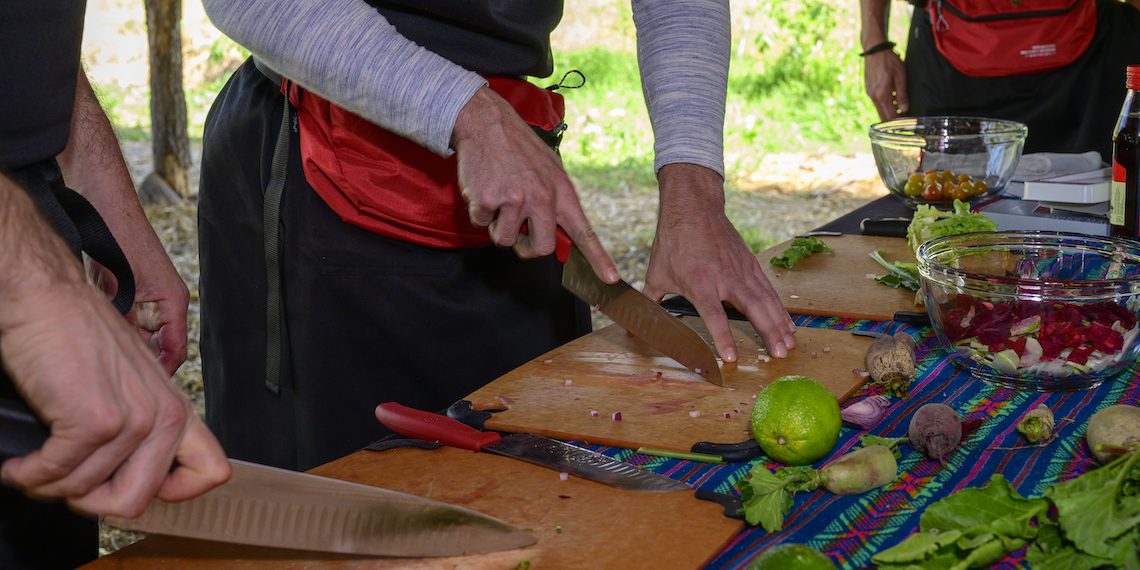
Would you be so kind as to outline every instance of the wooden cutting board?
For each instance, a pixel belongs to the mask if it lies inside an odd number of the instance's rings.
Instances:
[[[867,275],[882,275],[887,272],[868,255],[879,248],[887,262],[901,261],[914,262],[915,256],[904,238],[854,235],[817,237],[833,249],[834,253],[817,253],[801,260],[790,270],[772,266],[769,259],[783,254],[791,240],[758,253],[758,257],[765,273],[779,294],[784,306],[793,313],[886,321],[891,320],[897,311],[925,312],[925,308],[914,304],[914,293],[905,289],[892,289],[878,283]]]
[[[359,452],[315,469],[316,474],[389,488],[478,510],[530,531],[538,538],[538,543],[524,549],[462,557],[426,559],[381,559],[262,548],[160,536],[153,536],[84,567],[92,569],[193,569],[204,568],[283,569],[370,568],[509,570],[525,560],[535,569],[611,568],[700,568],[743,528],[739,522],[725,517],[721,506],[694,498],[693,492],[643,493],[624,491],[572,477],[563,482],[557,472],[502,456],[443,448],[435,450],[401,449],[378,452]]]
[[[556,349],[499,378],[467,397],[474,403],[490,403],[501,397],[509,403],[510,409],[492,415],[485,427],[499,431],[535,433],[547,436],[636,449],[641,446],[688,451],[696,442],[735,443],[750,439],[749,418],[756,393],[773,380],[787,374],[803,374],[822,382],[842,401],[866,380],[852,371],[863,366],[864,353],[872,340],[842,331],[801,327],[796,334],[797,345],[788,358],[764,360],[757,335],[748,323],[732,321],[739,356],[737,365],[722,367],[724,387],[711,384],[673,360],[662,355],[616,325],[602,329]],[[708,339],[707,331],[699,319],[685,316],[685,322]],[[621,421],[612,420],[612,413],[621,411]]]

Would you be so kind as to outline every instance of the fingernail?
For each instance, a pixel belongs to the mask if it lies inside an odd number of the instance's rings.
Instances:
[[[722,352],[722,360],[725,362],[736,362],[738,356],[735,349],[728,349]]]
[[[778,358],[783,358],[787,356],[787,350],[784,343],[782,341],[776,343],[772,350],[772,355]]]
[[[796,345],[794,338],[791,335],[785,336],[783,343],[789,350],[795,347]]]
[[[620,274],[615,270],[606,273],[606,281],[611,284],[618,282],[620,279]]]

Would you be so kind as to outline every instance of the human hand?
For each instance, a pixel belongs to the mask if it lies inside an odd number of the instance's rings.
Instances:
[[[135,326],[141,338],[151,349],[169,376],[173,375],[186,358],[187,350],[187,315],[189,295],[186,285],[161,249],[143,249],[132,261],[136,289],[134,305],[125,318]],[[88,271],[93,281],[109,298],[113,298],[118,288],[113,273],[96,262],[89,261]]]
[[[660,212],[644,292],[656,301],[671,293],[681,294],[691,302],[712,335],[717,351],[725,362],[736,362],[736,347],[722,302],[730,303],[745,315],[762,338],[769,354],[783,358],[793,346],[795,327],[756,259],[724,213],[723,182],[718,174],[704,167],[688,164],[670,164],[661,169],[658,176],[661,192]]]
[[[17,300],[0,310],[0,351],[4,356],[4,364],[17,389],[51,432],[40,451],[4,462],[0,470],[3,481],[34,497],[63,499],[78,512],[133,517],[139,515],[154,497],[174,501],[191,498],[227,480],[230,469],[220,446],[193,411],[188,398],[169,382],[163,370],[129,325],[99,291],[82,281],[82,274],[75,268],[76,279],[53,280],[48,287],[5,293]]]
[[[891,50],[886,50],[865,56],[864,61],[864,80],[866,92],[871,99],[881,120],[888,120],[896,118],[900,113],[905,114],[909,109],[909,103],[906,82],[906,72],[904,64],[898,54]]]
[[[524,259],[546,256],[554,252],[556,227],[562,227],[590,263],[597,275],[608,284],[621,279],[616,265],[592,229],[582,209],[575,189],[556,154],[539,139],[508,103],[488,88],[482,88],[460,113],[453,132],[452,145],[457,155],[459,184],[469,208],[470,219],[475,225],[488,227],[492,239],[498,246],[511,247]],[[524,221],[530,226],[527,234],[519,233]]]

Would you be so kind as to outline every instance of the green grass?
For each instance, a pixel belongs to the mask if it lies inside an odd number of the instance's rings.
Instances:
[[[735,40],[745,49],[737,49],[731,62],[725,126],[726,169],[729,178],[754,172],[765,153],[796,151],[849,151],[864,144],[866,127],[877,120],[873,107],[863,90],[861,64],[853,45],[846,45],[837,29],[841,25],[837,6],[825,0],[774,0],[761,4],[759,16],[775,25],[780,34],[757,33]],[[568,70],[578,69],[587,77],[583,88],[566,90],[569,128],[563,141],[563,156],[568,169],[584,184],[612,188],[653,186],[652,131],[644,107],[635,54],[597,48],[581,51],[555,53],[556,71],[550,80],[535,80],[542,87],[555,82]]]
[[[852,23],[844,19],[835,0],[774,0],[752,4],[744,18],[757,23],[735,37],[730,73],[725,130],[726,168],[730,180],[756,172],[765,153],[796,151],[846,152],[865,145],[866,127],[877,120],[873,107],[863,91],[861,64],[847,29]],[[633,52],[596,47],[575,51],[556,51],[554,75],[533,82],[544,87],[556,82],[569,70],[580,70],[587,80],[581,88],[560,90],[567,100],[568,124],[561,151],[567,168],[581,184],[614,189],[654,187],[652,131],[643,103],[636,58]],[[209,48],[209,71],[195,84],[186,86],[190,138],[200,139],[206,111],[229,76],[226,68],[249,53],[223,36]],[[122,136],[130,138],[144,135],[150,124],[145,99],[108,88],[99,93]],[[895,14],[891,36],[905,39],[905,14]]]

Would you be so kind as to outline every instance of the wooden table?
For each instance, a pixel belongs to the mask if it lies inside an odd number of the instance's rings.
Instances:
[[[523,549],[465,557],[434,559],[388,559],[324,554],[244,546],[160,536],[151,537],[89,564],[88,569],[220,568],[269,569],[370,568],[448,568],[509,570],[528,560],[535,569],[582,568],[698,568],[712,558],[743,526],[737,521],[724,517],[720,506],[695,499],[692,492],[646,493],[624,491],[572,477],[564,482],[557,472],[502,456],[443,448],[435,450],[398,449],[381,452],[360,451],[311,471],[316,474],[398,490],[478,510],[535,533],[539,543]]]

